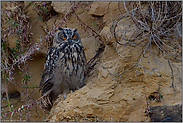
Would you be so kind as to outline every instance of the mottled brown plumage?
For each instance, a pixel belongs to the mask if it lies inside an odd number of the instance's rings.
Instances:
[[[42,101],[42,106],[49,110],[52,106],[51,106],[56,99],[59,94],[66,94],[71,90],[76,90],[83,86],[84,84],[83,79],[84,81],[84,75],[86,67],[86,59],[84,51],[79,34],[76,29],[72,29],[66,28],[65,29],[59,28],[59,29],[56,33],[54,38],[53,45],[48,51],[46,55],[44,69],[41,81],[40,82],[40,86],[42,90],[41,96],[45,96],[44,97]],[[46,107],[44,102],[46,102],[47,106]],[[46,98],[47,96],[48,100]]]

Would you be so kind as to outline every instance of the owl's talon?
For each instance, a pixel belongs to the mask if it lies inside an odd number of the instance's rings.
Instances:
[[[48,102],[52,107],[52,104],[48,96],[47,98]]]
[[[43,98],[42,97],[42,102],[45,108],[46,107],[48,106],[48,105],[45,99]]]

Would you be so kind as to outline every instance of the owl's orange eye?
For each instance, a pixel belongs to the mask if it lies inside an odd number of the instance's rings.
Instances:
[[[65,35],[63,35],[62,38],[65,39],[68,37]]]
[[[72,39],[75,39],[75,35],[74,36],[73,34]]]

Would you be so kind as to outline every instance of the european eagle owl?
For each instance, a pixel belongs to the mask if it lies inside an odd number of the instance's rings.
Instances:
[[[55,36],[53,42],[53,46],[48,50],[46,55],[43,74],[40,83],[40,88],[42,89],[41,96],[47,97],[48,101],[50,101],[47,106],[43,105],[42,106],[47,109],[49,109],[52,107],[50,103],[53,104],[59,94],[66,94],[71,90],[76,90],[83,86],[84,84],[83,80],[84,80],[85,71],[86,67],[86,59],[83,46],[81,42],[81,40],[79,34],[76,29],[65,28],[63,29],[59,27],[58,29],[59,29],[55,34]],[[42,102],[42,104],[46,101],[43,97]]]

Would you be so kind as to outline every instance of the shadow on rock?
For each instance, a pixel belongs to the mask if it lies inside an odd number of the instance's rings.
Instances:
[[[150,108],[152,112],[153,113],[149,115],[151,120],[151,122],[182,122],[182,104],[180,105],[179,103],[178,105],[164,106],[150,106]]]

